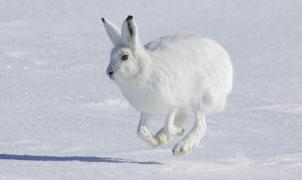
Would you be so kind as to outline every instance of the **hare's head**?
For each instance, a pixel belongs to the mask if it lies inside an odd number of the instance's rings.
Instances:
[[[147,58],[144,49],[139,42],[137,26],[132,16],[128,16],[124,21],[121,31],[113,24],[107,20],[101,18],[107,33],[113,45],[113,48],[111,52],[110,58],[110,62],[107,68],[107,74],[110,78],[118,81],[128,79],[134,78],[142,71],[144,60],[141,60]]]

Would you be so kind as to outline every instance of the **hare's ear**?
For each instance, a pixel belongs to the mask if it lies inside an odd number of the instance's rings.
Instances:
[[[125,45],[129,45],[129,46],[134,48],[140,45],[139,42],[138,33],[138,29],[136,24],[133,18],[133,16],[129,15],[125,20],[122,26],[122,33],[121,37],[122,41]]]
[[[113,45],[115,46],[122,43],[121,34],[120,30],[115,25],[109,21],[104,19],[103,17],[102,20],[102,21],[104,25],[106,31]]]

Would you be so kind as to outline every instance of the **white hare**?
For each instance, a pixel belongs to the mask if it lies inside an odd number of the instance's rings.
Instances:
[[[172,151],[174,155],[180,155],[191,152],[193,148],[197,146],[206,133],[207,128],[205,118],[207,113],[223,110],[228,95],[232,88],[233,74],[232,65],[229,57],[225,50],[216,42],[212,40],[204,38],[200,38],[190,35],[180,35],[166,36],[148,43],[144,46],[140,43],[138,35],[138,28],[132,16],[128,16],[123,23],[121,30],[109,21],[101,18],[107,33],[114,47],[111,52],[110,61],[107,69],[107,73],[110,78],[116,82],[125,97],[133,107],[141,113],[140,121],[137,131],[138,135],[146,142],[154,147],[165,144],[170,140],[172,136],[183,135],[183,123],[187,116],[186,109],[190,105],[195,113],[195,122],[194,126],[186,136],[179,142],[174,147]],[[156,114],[166,114],[166,119],[165,126],[154,135],[146,128],[146,123],[149,117]]]

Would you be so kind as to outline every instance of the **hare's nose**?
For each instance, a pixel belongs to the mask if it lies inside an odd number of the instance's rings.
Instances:
[[[108,76],[112,79],[112,77],[114,73],[114,71],[112,70],[108,70],[107,72]]]

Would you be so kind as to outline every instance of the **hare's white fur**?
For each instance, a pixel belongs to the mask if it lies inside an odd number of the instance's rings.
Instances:
[[[183,123],[187,116],[185,111],[186,107],[191,106],[194,110],[196,119],[195,124],[191,131],[173,148],[173,154],[178,155],[190,152],[193,148],[197,146],[206,132],[205,114],[223,110],[225,106],[227,97],[232,88],[233,72],[231,62],[227,53],[219,44],[212,40],[189,35],[182,35],[166,36],[142,46],[139,41],[137,27],[131,15],[124,21],[121,32],[115,25],[102,18],[106,30],[114,46],[111,55],[111,59],[107,69],[108,75],[115,81],[130,104],[137,110],[141,112],[141,118],[138,129],[138,134],[141,138],[152,146],[156,146],[166,144],[172,136],[183,134]],[[166,114],[166,124],[155,136],[149,131],[145,125],[148,117],[155,114]],[[127,55],[126,61],[121,57]]]

